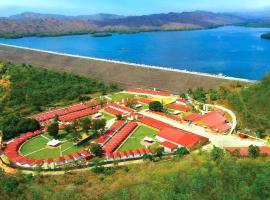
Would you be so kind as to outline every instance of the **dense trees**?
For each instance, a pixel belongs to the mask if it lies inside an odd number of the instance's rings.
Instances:
[[[67,200],[76,199],[101,199],[105,200],[124,199],[160,199],[164,200],[179,199],[205,200],[212,199],[232,199],[247,200],[245,199],[260,200],[269,199],[270,193],[270,185],[269,181],[270,171],[270,162],[269,158],[254,158],[256,159],[230,157],[230,154],[225,154],[218,164],[211,159],[209,153],[205,152],[198,154],[192,154],[184,157],[179,161],[153,162],[146,162],[136,165],[123,166],[107,168],[101,166],[100,160],[94,160],[94,169],[87,171],[68,174],[61,176],[46,176],[14,175],[10,176],[0,173],[0,190],[2,199],[40,199],[44,200],[55,199],[63,199]]]
[[[264,79],[248,87],[243,88],[240,92],[236,92],[228,94],[228,99],[233,109],[237,112],[243,127],[247,127],[253,129],[255,132],[260,129],[262,131],[266,133],[270,131],[270,105],[269,101],[270,97],[270,73]]]
[[[20,135],[20,134],[25,133],[29,131],[34,131],[41,128],[39,122],[34,119],[24,118],[22,118],[18,116],[11,115],[7,115],[2,122],[0,128],[2,131],[3,135],[3,139],[6,140],[13,138]]]
[[[0,95],[1,93],[0,102],[0,128],[6,133],[4,138],[7,139],[14,137],[19,131],[24,132],[32,129],[23,129],[9,130],[11,127],[3,128],[8,124],[12,124],[13,127],[17,126],[18,120],[13,120],[13,122],[5,123],[7,118],[12,118],[15,116],[25,116],[43,111],[47,107],[59,102],[65,104],[71,100],[84,101],[89,99],[88,95],[93,93],[102,91],[109,92],[118,90],[117,86],[114,84],[107,86],[102,82],[89,78],[67,73],[61,73],[25,65],[19,65],[19,66],[9,63],[0,62],[0,80],[6,84],[3,87],[0,83]],[[35,122],[29,121],[23,124],[33,123]]]

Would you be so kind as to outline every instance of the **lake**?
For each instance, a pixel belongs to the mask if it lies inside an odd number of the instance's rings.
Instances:
[[[52,37],[29,37],[17,39],[0,39],[0,43],[8,44],[58,52],[79,55],[110,59],[129,62],[147,64],[165,67],[169,67],[207,73],[216,74],[222,73],[227,76],[257,80],[261,78],[268,72],[270,72],[270,40],[264,40],[259,37],[263,33],[270,32],[270,29],[264,28],[251,28],[231,26],[227,26],[214,29],[191,31],[152,32],[133,34],[113,34],[112,37],[93,37],[87,35]]]

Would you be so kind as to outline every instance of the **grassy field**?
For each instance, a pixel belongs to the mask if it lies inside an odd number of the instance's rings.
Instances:
[[[21,153],[26,156],[31,158],[38,159],[42,159],[55,158],[61,156],[72,154],[78,152],[82,150],[90,145],[90,141],[83,144],[79,146],[74,146],[73,141],[66,137],[61,137],[62,145],[59,146],[54,148],[47,148],[47,145],[48,141],[52,139],[47,133],[40,135],[31,139],[23,144],[20,150]]]
[[[133,150],[143,148],[145,148],[146,147],[140,144],[140,143],[143,138],[147,136],[153,138],[154,138],[158,131],[152,128],[142,125],[138,127],[126,141],[118,150],[119,151]]]
[[[102,112],[103,117],[107,120],[107,121],[112,119],[116,117],[106,112]]]
[[[109,96],[112,98],[112,101],[115,101],[123,99],[130,98],[134,97],[135,95],[130,94],[126,93],[116,93]]]

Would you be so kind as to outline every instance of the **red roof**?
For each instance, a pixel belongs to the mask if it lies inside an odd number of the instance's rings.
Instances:
[[[177,99],[176,101],[181,103],[188,104],[190,102],[188,100],[184,99]]]
[[[57,157],[59,158],[55,158],[54,161],[57,163],[61,163],[65,161],[64,157]]]
[[[171,109],[176,110],[187,112],[190,111],[190,108],[186,106],[177,104],[175,103],[170,103],[172,104],[167,104],[166,107]]]
[[[180,129],[172,128],[165,128],[159,132],[157,136],[158,136],[170,142],[172,142],[179,145],[187,147],[191,147],[193,146],[202,140],[207,138],[202,137],[186,131]]]
[[[176,144],[166,141],[165,141],[161,143],[161,145],[167,148],[172,149],[176,148],[178,146]]]
[[[62,158],[66,161],[68,161],[73,160],[73,159],[72,155],[66,155]]]
[[[71,156],[75,159],[77,159],[81,157],[82,156],[78,153],[75,153]]]
[[[164,122],[148,117],[144,117],[138,120],[138,121],[142,123],[155,128],[160,130],[166,127],[170,127],[172,126]]]
[[[249,155],[248,154],[248,151],[249,147],[227,147],[226,150],[230,151],[228,152],[233,152],[238,149],[239,149],[240,153],[240,155],[245,156]],[[262,146],[263,147],[259,147],[260,153],[265,153],[269,155],[270,155],[270,147]]]
[[[224,132],[230,129],[230,127],[227,123],[227,119],[225,117],[223,112],[219,110],[215,110],[215,111],[210,112],[202,116],[198,119],[195,121],[199,120],[205,124],[209,127],[214,129],[218,129],[219,131]]]
[[[128,91],[130,92],[139,93],[152,95],[167,96],[171,96],[172,94],[171,92],[161,91],[152,90],[148,89],[134,88],[129,88]]]
[[[193,113],[188,115],[183,119],[186,121],[193,121],[198,119],[202,116],[196,113]]]
[[[153,102],[153,100],[145,98],[139,98],[138,101],[139,102],[146,104],[151,104],[149,103]]]

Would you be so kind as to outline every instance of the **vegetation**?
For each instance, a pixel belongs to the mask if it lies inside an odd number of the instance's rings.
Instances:
[[[58,122],[53,122],[51,123],[50,123],[47,130],[48,134],[54,138],[57,138],[59,131],[59,126]]]
[[[260,131],[260,135],[262,134],[261,132],[267,133],[264,135],[268,135],[270,130],[270,109],[269,105],[270,93],[270,73],[264,78],[255,84],[248,87],[242,87],[241,91],[236,90],[236,92],[230,91],[227,97],[230,105],[237,113],[240,119],[241,124],[243,127],[247,127],[253,129],[257,132]]]
[[[108,92],[117,91],[118,89],[116,85],[107,86],[102,82],[89,78],[67,73],[60,73],[40,68],[36,68],[28,65],[17,65],[9,63],[0,62],[0,93],[2,94],[0,98],[0,127],[5,133],[4,139],[9,139],[22,132],[34,130],[39,126],[32,120],[21,120],[16,117],[21,118],[31,114],[43,111],[49,106],[59,103],[66,104],[72,100],[76,101],[85,94],[91,94],[102,91]],[[12,125],[13,128],[6,126],[8,124]],[[15,115],[16,119],[12,120]]]
[[[263,34],[262,33],[261,38],[266,39],[270,39],[270,33],[265,33],[267,34]]]
[[[21,134],[21,133],[25,133],[30,131],[34,131],[38,129],[40,129],[41,126],[40,126],[39,122],[34,119],[22,118],[18,116],[12,115],[8,115],[7,114],[0,125],[0,129],[2,130],[3,138],[4,140],[8,140],[17,136]]]
[[[149,104],[149,108],[151,111],[155,111],[162,112],[163,110],[163,104],[161,102],[157,101],[154,101]]]
[[[259,200],[268,199],[270,195],[270,187],[269,183],[270,169],[270,162],[269,158],[258,157],[254,159],[248,158],[240,158],[234,157],[229,154],[225,154],[218,164],[212,160],[209,153],[203,152],[199,154],[193,154],[185,156],[179,160],[160,162],[145,162],[139,165],[132,165],[116,168],[115,167],[107,168],[102,167],[98,161],[93,169],[86,172],[68,173],[62,176],[20,175],[11,176],[1,173],[0,180],[1,199],[36,199],[49,200],[91,199],[101,199],[105,200],[124,199],[160,199],[164,200],[179,199],[190,199],[197,200],[215,199],[219,200],[224,199],[232,199],[247,200],[245,199]]]

